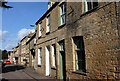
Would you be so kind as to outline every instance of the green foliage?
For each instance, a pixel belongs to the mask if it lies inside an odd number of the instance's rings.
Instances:
[[[2,59],[8,59],[8,54],[7,50],[3,50],[2,53]]]

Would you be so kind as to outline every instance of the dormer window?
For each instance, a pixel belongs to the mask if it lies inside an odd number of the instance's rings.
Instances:
[[[60,25],[62,25],[66,23],[66,3],[64,3],[60,5]]]
[[[52,2],[48,2],[48,8],[49,10],[51,6],[52,8]]]

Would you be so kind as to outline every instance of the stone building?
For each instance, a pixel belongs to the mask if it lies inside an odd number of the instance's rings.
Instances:
[[[16,64],[15,56],[16,52],[16,48],[17,47],[13,48],[13,52],[12,56],[13,62],[11,63]]]
[[[46,76],[55,77],[53,78],[62,79],[114,79],[119,79],[120,77],[120,37],[120,2],[90,2],[84,1],[86,2],[61,2],[49,3],[49,8],[45,14],[36,22],[37,27],[36,25],[37,30],[36,35],[36,42],[37,40],[35,52],[36,56],[36,71]]]
[[[13,62],[13,51],[9,51],[8,54],[8,59],[12,64]]]
[[[26,48],[26,43],[28,39],[28,36],[25,36],[21,41],[21,56],[20,54],[21,58],[21,65],[25,65],[27,59],[28,62],[29,60],[29,54],[26,52],[28,52]]]
[[[18,50],[17,48],[18,52],[18,64],[21,64],[21,44],[18,43]]]
[[[21,57],[20,59],[21,49],[21,44],[18,43],[18,46],[16,46],[16,50],[15,55],[16,64],[20,64],[20,61]]]
[[[29,37],[30,37],[28,41],[26,43],[26,48],[28,51],[29,59],[29,63],[28,63],[30,67],[34,67],[35,69],[35,52],[36,38],[36,33],[35,32],[29,35]]]
[[[13,49],[13,50],[10,54],[10,59],[12,63],[16,64],[20,64],[20,60],[21,56],[20,58],[21,50],[21,44],[17,43],[19,44],[14,48]]]

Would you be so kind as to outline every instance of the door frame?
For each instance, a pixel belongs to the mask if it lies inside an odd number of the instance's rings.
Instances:
[[[60,70],[59,71],[60,79],[66,80],[66,60],[65,56],[66,58],[65,53],[65,45],[64,40],[63,40],[59,42],[59,68]],[[62,49],[61,46],[60,48],[61,44],[63,44],[63,45]]]

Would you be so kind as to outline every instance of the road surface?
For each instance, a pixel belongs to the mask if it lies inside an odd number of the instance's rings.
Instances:
[[[37,81],[22,70],[25,68],[23,66],[11,65],[6,65],[2,70],[2,77],[3,81],[19,81],[17,80],[22,81],[29,81],[27,80],[32,81]]]

